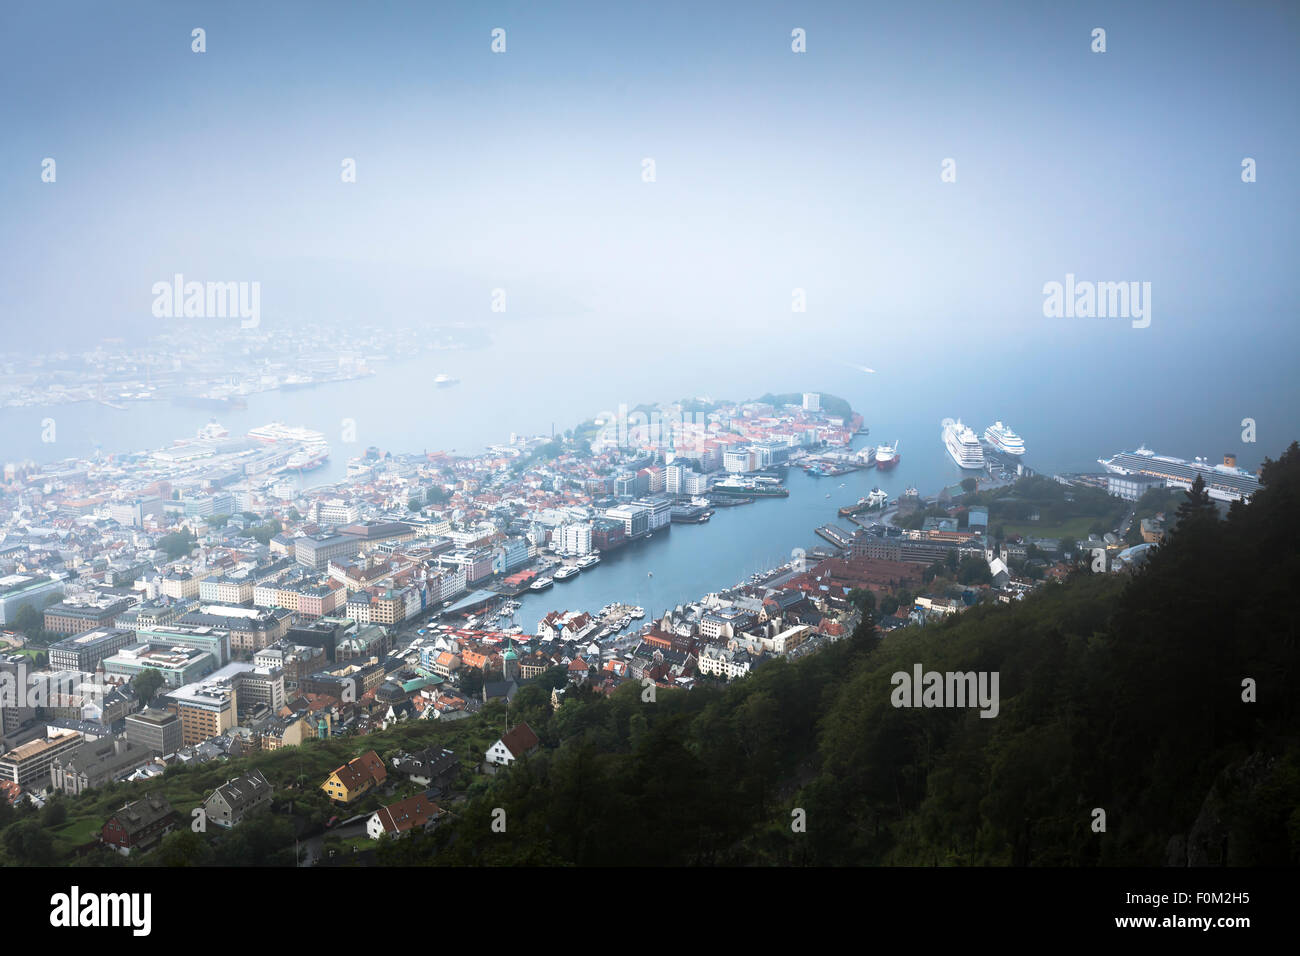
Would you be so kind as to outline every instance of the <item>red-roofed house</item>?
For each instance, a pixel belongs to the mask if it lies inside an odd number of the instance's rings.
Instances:
[[[522,722],[509,731],[486,751],[486,760],[488,764],[507,766],[537,749],[541,741],[526,723]]]

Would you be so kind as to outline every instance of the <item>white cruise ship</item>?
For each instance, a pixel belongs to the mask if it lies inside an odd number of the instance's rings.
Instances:
[[[959,467],[971,470],[983,470],[985,466],[983,449],[974,431],[968,426],[963,425],[960,420],[944,419],[942,423],[944,443],[949,453]]]
[[[284,442],[296,442],[308,445],[316,445],[325,444],[325,435],[320,432],[300,427],[291,427],[279,422],[274,422],[267,425],[257,427],[249,430],[247,437],[260,441],[269,443]]]
[[[1020,456],[1025,454],[1025,445],[1023,439],[1001,421],[997,422],[985,430],[984,439],[997,450],[1005,454]]]

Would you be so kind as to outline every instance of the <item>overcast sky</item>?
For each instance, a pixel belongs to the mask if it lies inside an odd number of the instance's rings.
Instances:
[[[0,324],[12,344],[149,327],[152,284],[181,272],[187,279],[261,281],[263,323],[363,317],[400,323],[537,321],[623,343],[648,330],[717,336],[743,328],[752,348],[788,349],[792,332],[868,337],[886,347],[913,346],[933,330],[1046,345],[1065,335],[1117,336],[1119,325],[1068,329],[1042,315],[1043,283],[1066,278],[1152,282],[1152,328],[1124,331],[1123,348],[1205,351],[1216,338],[1255,343],[1263,357],[1296,352],[1298,5],[1292,3],[922,4],[313,3],[6,3],[0,7]],[[491,289],[507,289],[507,316],[490,313]],[[791,314],[792,288],[806,289],[808,313]],[[1242,158],[1256,160],[1258,182],[1241,182]],[[41,183],[43,158],[57,160],[57,182]],[[206,53],[191,52],[192,28],[206,29]],[[791,52],[793,28],[806,30],[807,53]],[[341,162],[355,159],[357,183],[340,182]],[[1091,52],[1093,28],[1106,29],[1106,53]],[[506,29],[506,53],[490,51],[495,27]],[[940,182],[941,163],[955,159],[956,183]],[[643,159],[654,159],[656,182],[643,182]]]

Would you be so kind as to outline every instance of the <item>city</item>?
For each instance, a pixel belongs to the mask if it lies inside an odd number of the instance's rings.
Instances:
[[[1300,12],[1290,3],[909,3],[442,4],[283,0],[259,4],[12,3],[0,18],[0,208],[0,871],[0,911],[44,934],[191,943],[215,904],[236,904],[235,928],[204,931],[259,947],[305,940],[322,902],[349,903],[324,921],[407,926],[392,904],[437,872],[429,923],[446,922],[442,903],[516,903],[515,873],[584,892],[591,871],[618,870],[602,902],[686,900],[686,933],[721,935],[714,871],[726,869],[725,900],[782,900],[726,922],[728,939],[796,930],[851,891],[887,938],[909,945],[1103,937],[1156,928],[1232,934],[1288,925],[1277,873],[1300,866],[1300,649],[1290,597],[1300,566],[1300,332],[1295,297]],[[834,868],[855,884],[809,888],[805,873]]]

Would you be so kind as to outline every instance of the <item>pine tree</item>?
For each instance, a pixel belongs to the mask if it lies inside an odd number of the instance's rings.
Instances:
[[[1203,476],[1198,474],[1191,487],[1186,494],[1186,499],[1178,508],[1178,521],[1180,525],[1187,521],[1199,518],[1212,517],[1217,518],[1217,511],[1205,487]]]

